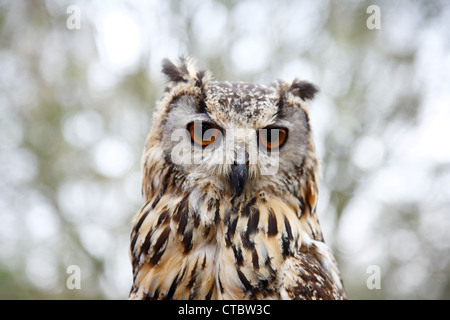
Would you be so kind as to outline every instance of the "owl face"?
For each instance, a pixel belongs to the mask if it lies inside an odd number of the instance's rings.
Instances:
[[[296,187],[299,182],[298,171],[313,156],[312,163],[317,164],[305,101],[312,98],[317,90],[312,84],[296,80],[289,82],[275,82],[271,87],[246,83],[239,83],[211,81],[209,74],[203,71],[196,71],[188,60],[180,59],[179,63],[164,61],[163,70],[170,80],[165,97],[160,104],[147,144],[147,157],[158,157],[179,172],[184,188],[191,189],[213,186],[218,192],[232,196],[245,197],[261,190],[270,191]]]

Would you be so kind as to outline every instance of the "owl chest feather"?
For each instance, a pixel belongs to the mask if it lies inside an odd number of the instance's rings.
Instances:
[[[320,228],[313,212],[302,212],[298,200],[294,197],[282,199],[262,193],[244,201],[227,197],[209,197],[204,193],[195,191],[177,196],[171,195],[158,195],[149,200],[137,217],[131,237],[131,252],[134,274],[134,284],[130,293],[130,298],[169,299],[274,299],[285,298],[287,293],[279,289],[282,284],[291,285],[286,274],[298,272],[291,263],[287,266],[286,261],[296,261],[295,257],[308,251],[312,243],[321,240]],[[320,250],[313,249],[311,257],[321,269],[320,260],[327,260],[322,258]]]

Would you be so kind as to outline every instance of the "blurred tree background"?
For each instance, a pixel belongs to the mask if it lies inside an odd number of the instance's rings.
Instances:
[[[131,220],[142,204],[140,189],[140,158],[156,101],[162,95],[164,80],[159,71],[163,57],[174,58],[183,53],[196,57],[200,66],[210,69],[217,80],[252,81],[269,84],[275,79],[296,77],[314,82],[322,89],[319,97],[311,103],[311,117],[323,170],[318,211],[326,240],[335,251],[349,296],[353,299],[450,299],[450,6],[449,1],[287,1],[235,0],[108,1],[0,0],[0,299],[126,299],[131,283],[131,268],[127,257]],[[81,289],[69,290],[67,267],[77,265],[81,272]],[[367,21],[374,12],[366,11],[370,5],[379,6],[381,17],[380,29],[369,29]],[[366,285],[372,275],[372,265],[380,271],[381,286],[374,288]]]

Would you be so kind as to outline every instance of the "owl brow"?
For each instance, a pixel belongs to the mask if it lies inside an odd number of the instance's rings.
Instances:
[[[206,114],[206,105],[204,101],[204,97],[203,99],[201,99],[198,103],[196,107],[196,111],[201,114]],[[201,94],[204,95],[204,94],[205,93]]]
[[[272,122],[274,123],[267,127],[275,128],[280,127],[285,128],[289,128],[291,127],[290,122],[282,119],[277,118],[274,122]]]
[[[205,122],[210,123],[214,123],[215,125],[215,121],[212,120],[207,113],[198,113],[194,115],[193,114],[191,121]]]

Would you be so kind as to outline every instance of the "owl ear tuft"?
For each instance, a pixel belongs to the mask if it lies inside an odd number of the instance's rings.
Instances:
[[[294,96],[300,97],[304,101],[313,99],[319,91],[319,89],[313,84],[309,82],[296,79],[292,82],[292,83],[290,87],[287,91],[291,92]]]
[[[177,61],[173,61],[168,59],[164,59],[162,63],[162,72],[167,78],[171,85],[175,85],[181,82],[187,83],[190,82],[194,82],[197,87],[202,87],[204,83],[210,79],[209,73],[205,70],[197,70],[195,65],[195,61],[191,59],[184,56],[180,56]]]
[[[167,77],[170,82],[187,82],[188,80],[186,76],[190,75],[189,74],[187,70],[187,65],[185,62],[184,57],[182,61],[180,56],[180,63],[178,64],[168,59],[164,59],[162,63],[162,73]]]

